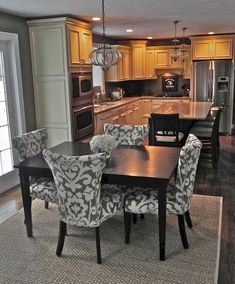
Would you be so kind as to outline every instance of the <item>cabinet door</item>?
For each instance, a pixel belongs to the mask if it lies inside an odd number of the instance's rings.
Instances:
[[[191,75],[192,61],[191,49],[189,47],[188,52],[188,56],[185,60],[183,64],[184,64],[184,69],[183,78],[186,79],[190,79]]]
[[[108,111],[106,112],[100,113],[95,115],[95,133],[98,134],[103,134],[104,132],[104,124],[110,122],[110,112]]]
[[[88,64],[90,63],[89,56],[90,52],[91,54],[92,48],[92,32],[88,30],[82,29],[81,28],[80,35],[80,51],[81,49],[80,59],[82,63]]]
[[[80,41],[81,37],[80,34],[81,30],[77,28],[78,29],[70,27],[68,30],[68,52],[69,52],[68,56],[69,60],[69,64],[70,66],[77,65],[81,63],[81,56],[80,58],[81,51],[80,47],[81,47]]]
[[[169,58],[169,51],[167,50],[155,50],[155,54],[154,58],[155,64],[154,62],[155,67],[161,66],[165,66],[169,64],[168,60]]]
[[[199,41],[193,42],[193,60],[197,60],[210,59],[212,55],[212,41],[210,40],[201,40],[203,41]]]
[[[134,113],[133,109],[129,109],[131,110],[127,110],[126,113],[126,117],[125,124],[129,125],[133,125],[134,124],[134,120],[133,113]]]
[[[133,79],[144,79],[145,77],[145,45],[133,45],[132,48],[132,71]]]
[[[154,68],[155,68],[154,61],[154,50],[148,50],[146,53],[146,79],[151,79],[156,78]]]
[[[232,57],[232,40],[230,39],[218,39],[213,41],[213,58],[216,59],[231,59]]]
[[[151,112],[151,100],[149,99],[142,99],[141,102],[141,116],[140,118],[141,124],[148,124],[148,118]]]
[[[122,72],[123,80],[129,80],[130,78],[130,52],[128,51],[123,51],[122,54]]]

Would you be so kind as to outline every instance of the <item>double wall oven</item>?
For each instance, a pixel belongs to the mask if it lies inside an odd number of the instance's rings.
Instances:
[[[74,141],[75,141],[93,134],[95,129],[94,116],[93,96],[92,81],[92,72],[72,72],[71,75],[72,102],[73,137]]]

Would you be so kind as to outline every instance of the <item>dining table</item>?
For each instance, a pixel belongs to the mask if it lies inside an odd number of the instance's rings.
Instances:
[[[129,187],[139,186],[145,188],[155,188],[158,192],[158,199],[159,205],[158,209],[159,221],[159,238],[160,260],[165,260],[166,226],[166,198],[167,186],[176,169],[181,148],[173,147],[139,146],[119,146],[112,153],[111,160],[103,170],[102,179],[102,183],[122,185]],[[25,220],[26,229],[28,237],[33,237],[32,218],[32,200],[30,194],[30,177],[52,177],[52,173],[42,154],[40,153],[21,162],[15,166],[19,171],[20,180]],[[64,142],[50,149],[54,152],[70,156],[77,156],[91,154],[89,143],[77,142]]]

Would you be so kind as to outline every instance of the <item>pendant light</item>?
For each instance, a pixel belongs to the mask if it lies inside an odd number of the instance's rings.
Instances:
[[[92,64],[96,66],[100,66],[100,67],[103,71],[107,71],[113,65],[115,65],[119,63],[121,59],[121,53],[117,50],[111,47],[111,45],[106,43],[105,32],[105,19],[104,4],[104,0],[102,0],[102,16],[103,36],[103,43],[98,45],[98,48],[94,49],[90,54],[89,57]]]
[[[183,33],[182,44],[180,46],[180,57],[182,62],[186,61],[185,60],[188,56],[188,52],[187,45],[185,43],[185,32],[187,29],[187,27],[183,27]]]
[[[172,40],[174,44],[174,48],[171,51],[171,58],[175,61],[180,58],[180,54],[181,54],[180,50],[178,46],[179,41],[176,37],[177,29],[177,24],[180,22],[177,20],[173,22],[175,26],[175,38]]]

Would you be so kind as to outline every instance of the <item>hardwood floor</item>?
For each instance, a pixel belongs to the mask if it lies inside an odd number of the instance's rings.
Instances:
[[[200,161],[199,165],[194,192],[200,194],[216,196],[223,196],[222,234],[221,239],[220,261],[219,276],[218,284],[231,284],[235,283],[235,136],[220,136],[221,146],[220,157],[217,170],[213,169],[210,161]],[[0,223],[11,217],[14,214],[22,207],[22,202],[20,188],[17,187],[0,195]]]

